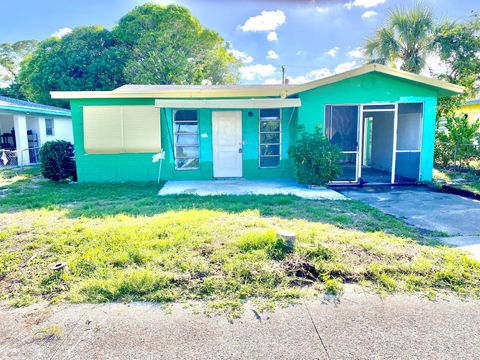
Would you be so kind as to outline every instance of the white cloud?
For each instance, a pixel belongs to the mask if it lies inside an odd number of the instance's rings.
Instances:
[[[72,32],[72,29],[67,27],[66,27],[58,30],[52,34],[51,33],[51,37],[57,37],[61,38],[66,35]]]
[[[268,33],[267,38],[268,41],[277,41],[278,39],[278,34],[274,31],[272,31]]]
[[[234,49],[229,49],[228,52],[233,55],[236,59],[241,61],[245,64],[247,64],[253,62],[253,57],[244,52]]]
[[[352,2],[347,2],[349,3],[345,3],[343,6],[349,10],[353,9],[352,8]]]
[[[353,69],[356,65],[357,64],[356,61],[350,61],[352,62],[348,62],[342,63],[335,67],[334,71],[336,74],[340,73]]]
[[[377,15],[377,12],[373,11],[374,10],[371,10],[364,12],[361,16],[362,19],[368,19],[373,17]]]
[[[364,52],[362,47],[358,47],[348,52],[347,55],[351,58],[363,58],[364,56]]]
[[[328,7],[318,7],[317,5],[316,10],[317,12],[321,13],[325,13],[330,11],[330,8]]]
[[[279,26],[285,23],[286,19],[285,13],[281,10],[271,11],[267,11],[263,10],[260,15],[249,18],[240,28],[246,32],[250,31],[254,32],[261,31],[273,31]]]
[[[352,4],[353,6],[358,7],[371,8],[377,6],[377,5],[385,3],[386,0],[354,0]]]
[[[279,56],[275,51],[271,50],[269,50],[268,53],[267,58],[272,59],[278,59],[279,57]]]
[[[296,57],[297,56],[303,55],[303,51],[302,50],[298,50],[296,53]]]
[[[325,53],[328,55],[332,57],[335,57],[337,54],[339,50],[339,47],[336,46],[334,47]]]
[[[265,78],[274,75],[276,69],[274,65],[270,64],[258,64],[254,65],[244,66],[239,69],[242,79],[247,80],[254,80],[258,78]]]
[[[273,78],[269,78],[265,80],[264,83],[265,84],[269,85],[280,84],[282,83],[282,80],[280,79]]]
[[[321,68],[309,72],[303,75],[302,75],[295,77],[287,77],[289,83],[294,84],[299,84],[309,82],[330,76],[332,75],[331,71],[327,68]]]

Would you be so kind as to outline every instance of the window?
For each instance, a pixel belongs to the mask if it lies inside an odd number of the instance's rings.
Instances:
[[[260,109],[259,126],[259,167],[263,168],[276,167],[280,166],[281,140],[281,109]]]
[[[55,135],[54,134],[54,119],[45,119],[46,135],[51,136]]]
[[[160,114],[159,109],[152,106],[130,106],[83,106],[84,149],[87,154],[105,154],[128,153],[153,153],[161,151],[161,141]]]
[[[198,169],[199,167],[199,139],[198,116],[198,112],[195,110],[177,110],[174,114],[174,134],[175,156],[175,168],[179,170]]]

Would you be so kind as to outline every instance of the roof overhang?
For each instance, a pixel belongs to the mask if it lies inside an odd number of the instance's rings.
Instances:
[[[461,93],[464,91],[464,87],[436,79],[424,76],[378,64],[367,64],[351,70],[304,84],[299,85],[287,91],[288,95],[291,95],[344,80],[373,72],[380,73],[407,80],[433,87],[438,89],[440,95],[452,95]]]
[[[71,112],[67,110],[63,111],[59,111],[47,109],[41,109],[30,107],[20,106],[0,105],[0,111],[4,111],[14,113],[23,113],[27,115],[33,114],[53,116],[66,117],[71,117]]]
[[[154,102],[156,107],[165,108],[180,108],[199,109],[203,108],[214,109],[243,109],[254,108],[258,109],[277,108],[284,108],[301,107],[301,100],[297,98],[286,99],[284,98],[253,98],[251,99],[205,99],[201,100],[195,99],[158,99]]]

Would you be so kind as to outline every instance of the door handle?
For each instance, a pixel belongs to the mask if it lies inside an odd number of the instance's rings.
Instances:
[[[243,153],[243,152],[242,148],[239,148],[238,151],[238,153]]]

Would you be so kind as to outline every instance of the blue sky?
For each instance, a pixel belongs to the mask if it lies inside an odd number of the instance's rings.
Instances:
[[[146,2],[165,4],[174,2],[188,7],[203,25],[219,32],[232,46],[236,55],[243,58],[245,65],[241,72],[243,83],[269,83],[279,81],[281,65],[285,66],[287,76],[294,82],[302,82],[322,77],[357,66],[361,63],[358,48],[363,42],[383,21],[392,7],[414,4],[408,0],[235,0],[161,0],[153,1],[131,0],[84,0],[78,1],[56,0],[1,0],[0,43],[32,38],[40,40],[62,29],[69,29],[77,26],[99,24],[111,29],[120,17],[137,5]],[[472,10],[480,10],[479,0],[425,0],[435,12],[437,19],[447,19],[466,20]],[[436,67],[432,58],[431,66]]]

